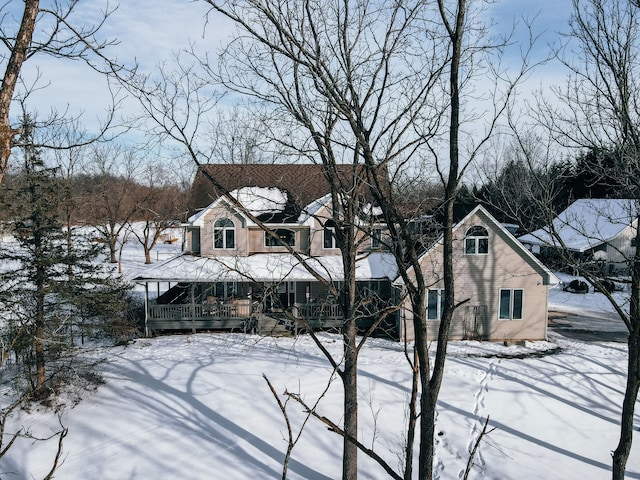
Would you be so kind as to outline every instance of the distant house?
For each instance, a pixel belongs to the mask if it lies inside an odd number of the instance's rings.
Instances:
[[[146,326],[150,330],[177,329],[224,329],[257,330],[264,333],[311,328],[339,328],[343,321],[340,310],[326,283],[340,282],[344,277],[340,252],[336,247],[330,190],[319,165],[208,165],[197,174],[191,198],[195,212],[187,221],[185,254],[149,269],[138,280],[147,286]],[[393,299],[392,280],[397,276],[397,266],[392,255],[382,249],[383,227],[376,220],[374,208],[363,199],[356,276],[357,287],[361,297],[374,300],[362,303],[367,306],[359,315],[359,326],[366,329],[375,319],[373,312]],[[210,174],[242,207],[211,187],[205,188]],[[341,175],[346,179],[351,173],[346,167]],[[210,202],[203,208],[197,208],[203,202]]]
[[[455,311],[449,339],[471,339],[497,341],[537,340],[546,339],[548,292],[549,286],[557,283],[557,278],[481,206],[477,206],[454,226],[454,269],[456,290],[455,299],[462,304]],[[444,293],[442,259],[442,244],[440,240],[430,247],[420,258],[423,273],[429,286],[427,303],[427,334],[436,339],[444,306]],[[398,327],[401,336],[410,340],[414,338],[413,319],[409,301],[405,299]]]
[[[635,241],[638,224],[638,204],[637,200],[619,199],[582,199],[576,201],[554,219],[551,226],[542,228],[519,238],[519,240],[540,257],[545,263],[560,267],[556,262],[564,261],[567,252],[577,261],[590,264],[597,272],[607,275],[628,273],[628,261],[635,253]]]

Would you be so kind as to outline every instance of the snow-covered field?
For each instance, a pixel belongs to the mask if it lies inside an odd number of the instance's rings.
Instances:
[[[274,339],[236,334],[202,334],[141,339],[126,347],[96,349],[89,354],[109,360],[100,366],[105,383],[74,407],[63,410],[63,423],[70,431],[64,442],[64,461],[55,476],[61,479],[280,479],[286,445],[286,426],[282,415],[262,375],[266,375],[279,393],[287,391],[301,394],[308,405],[318,401],[317,412],[340,423],[341,389],[326,361],[308,337]],[[616,446],[626,363],[625,343],[587,342],[569,339],[550,331],[550,341],[509,347],[496,344],[469,342],[452,342],[438,409],[436,479],[458,479],[464,470],[470,448],[488,415],[493,430],[481,443],[471,478],[506,479],[597,479],[610,477],[611,450]],[[398,467],[403,442],[410,377],[401,344],[373,338],[361,352],[359,377],[361,442],[374,448],[392,467]],[[288,479],[337,479],[341,471],[341,440],[313,418],[308,421],[291,457]],[[0,463],[0,479],[43,478],[55,452],[55,440],[36,444],[21,439]],[[551,307],[576,313],[608,310],[600,294],[572,295],[554,289]],[[13,425],[29,425],[34,436],[48,436],[59,427],[55,412],[42,408],[15,417]],[[379,479],[387,476],[381,468],[361,454],[360,471],[362,479]],[[640,478],[640,431],[629,461],[628,478]],[[305,417],[302,408],[291,400],[286,406],[296,435]],[[132,277],[144,261],[131,250],[125,258],[125,264]],[[328,349],[338,357],[341,347],[337,336],[322,335]],[[580,326],[588,329],[621,328],[617,322],[603,320]],[[175,245],[161,245],[157,255],[168,255]],[[640,412],[635,419],[640,430]]]

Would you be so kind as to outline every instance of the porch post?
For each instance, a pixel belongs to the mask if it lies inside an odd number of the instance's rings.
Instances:
[[[190,283],[190,312],[192,324],[192,333],[196,333],[195,323],[194,323],[196,318],[195,311],[195,285],[192,281],[192,283]]]
[[[148,282],[145,282],[145,293],[144,300],[145,298],[144,319],[144,325],[145,337],[149,337],[148,319],[149,315],[149,302],[148,298],[149,292],[149,286]]]

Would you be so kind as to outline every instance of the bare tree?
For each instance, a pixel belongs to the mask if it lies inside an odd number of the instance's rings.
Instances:
[[[126,147],[116,143],[109,144],[97,144],[93,146],[91,156],[92,160],[89,164],[87,173],[92,177],[90,196],[90,201],[86,203],[88,210],[85,214],[85,219],[88,224],[96,227],[109,248],[111,263],[117,263],[118,242],[137,213],[138,207],[133,193],[138,186],[137,175],[141,168],[141,161],[134,148]]]
[[[323,2],[302,5],[295,2],[273,3],[265,1],[251,4],[243,2],[209,2],[213,8],[239,25],[243,32],[228,46],[222,59],[223,83],[229,88],[262,101],[273,110],[273,115],[290,133],[277,140],[293,154],[323,164],[326,179],[331,187],[337,245],[341,251],[345,278],[340,297],[345,320],[343,330],[344,362],[337,370],[342,380],[344,394],[343,457],[343,479],[357,479],[358,422],[357,358],[362,344],[356,341],[354,316],[355,294],[355,242],[359,212],[356,193],[369,189],[373,178],[381,195],[390,191],[385,162],[364,169],[363,156],[370,153],[388,160],[410,154],[430,135],[436,121],[418,122],[423,107],[430,101],[439,104],[431,94],[443,67],[442,57],[430,50],[441,48],[426,24],[421,21],[423,2],[398,2],[392,5],[364,2],[356,6]],[[352,178],[342,178],[335,166],[347,162],[353,165]],[[376,153],[363,151],[374,144]]]
[[[132,233],[143,247],[145,258],[145,264],[151,264],[151,251],[157,243],[170,228],[179,226],[186,210],[185,201],[185,193],[169,181],[168,173],[158,166],[148,167],[147,184],[137,186],[131,194],[135,199],[137,207],[136,219],[144,224],[142,230],[133,229]]]
[[[98,33],[113,11],[108,5],[95,25],[75,25],[75,14],[79,9],[79,2],[72,0],[42,6],[39,0],[26,0],[22,2],[12,1],[4,2],[0,9],[0,40],[6,51],[2,56],[5,62],[0,93],[0,184],[6,172],[11,149],[18,131],[12,128],[10,113],[23,64],[35,55],[44,54],[59,58],[65,58],[85,61],[91,68],[104,73],[122,72],[122,68],[106,56],[104,50],[115,43],[113,40],[106,41],[98,39]],[[17,4],[22,4],[21,14],[16,15]],[[42,23],[43,29],[36,29]]]
[[[615,175],[624,187],[619,189],[621,194],[638,200],[640,163],[640,65],[637,54],[640,47],[640,11],[637,4],[627,1],[605,0],[573,0],[573,10],[566,48],[557,55],[571,73],[565,85],[555,89],[554,99],[540,99],[538,119],[558,144],[581,151],[617,151],[620,159]],[[613,454],[612,478],[623,479],[633,437],[634,409],[640,387],[640,249],[635,248],[633,252],[625,254],[631,278],[631,286],[628,312],[611,295],[607,296],[629,330],[627,380],[622,408],[620,440]],[[594,177],[606,178],[611,172],[600,171],[595,161]],[[576,265],[579,271],[597,284],[597,279],[586,269]],[[636,246],[640,240],[640,231],[636,226]]]
[[[357,314],[353,276],[361,214],[360,197],[368,192],[375,197],[391,230],[392,248],[401,267],[415,311],[415,329],[419,336],[417,356],[407,355],[421,382],[415,382],[413,399],[418,397],[418,385],[422,385],[421,411],[412,408],[410,426],[420,420],[420,478],[432,478],[434,412],[444,369],[449,322],[456,305],[453,296],[453,274],[447,269],[448,312],[442,326],[434,370],[429,361],[429,345],[434,339],[426,337],[426,286],[421,277],[416,237],[401,205],[402,198],[394,197],[388,184],[408,172],[427,171],[442,184],[446,202],[445,241],[451,243],[452,207],[460,177],[491,136],[517,85],[530,68],[525,55],[522,65],[512,76],[490,62],[488,51],[506,46],[508,39],[475,43],[485,32],[467,12],[465,1],[438,4],[434,10],[421,0],[410,0],[392,3],[367,1],[355,5],[336,2],[247,2],[240,1],[208,2],[214,11],[229,18],[241,28],[237,37],[228,45],[219,63],[202,58],[200,66],[206,74],[190,75],[194,65],[180,71],[177,82],[164,72],[155,89],[148,78],[131,87],[139,92],[146,115],[156,122],[160,133],[180,143],[197,164],[212,159],[209,151],[201,152],[195,143],[196,131],[212,108],[210,98],[199,106],[194,100],[211,85],[220,83],[228,89],[254,99],[270,120],[270,139],[292,158],[320,163],[331,190],[337,244],[341,251],[345,275],[339,297],[345,317],[343,362],[329,359],[343,381],[345,398],[343,478],[357,478],[357,356],[364,343],[356,341],[353,321]],[[460,158],[460,130],[463,99],[477,101],[478,95],[474,90],[489,71],[494,81],[487,90],[490,115],[483,133]],[[407,443],[404,478],[411,478],[413,441]],[[352,164],[352,175],[339,175],[337,165]],[[477,116],[467,115],[465,120],[478,120]],[[178,97],[176,87],[185,89]],[[446,253],[451,263],[451,246]],[[221,191],[215,179],[209,180]],[[493,87],[502,79],[501,88]]]

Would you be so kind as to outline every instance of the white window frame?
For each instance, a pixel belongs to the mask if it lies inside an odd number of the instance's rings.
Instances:
[[[427,306],[426,311],[427,317],[427,321],[439,321],[441,320],[444,309],[445,293],[445,289],[429,289],[427,292]],[[430,300],[435,293],[436,299],[436,306],[435,304],[436,313],[435,317],[430,316],[430,311],[432,310],[430,307]]]
[[[467,229],[464,240],[464,255],[488,255],[489,251],[489,236],[487,228],[481,225],[475,225]],[[483,229],[486,235],[471,234],[473,229]],[[485,247],[481,249],[487,251],[480,251],[483,244]],[[472,249],[469,248],[470,245],[474,245]]]
[[[232,220],[227,217],[217,219],[214,223],[213,228],[213,248],[217,250],[228,249],[234,249],[236,244],[236,240],[235,224]],[[228,245],[227,232],[232,231],[233,235],[233,245],[231,246]],[[218,233],[221,235],[222,243],[222,247],[216,246],[217,235]],[[219,222],[226,221],[226,224],[223,226],[216,226]],[[227,223],[230,222],[231,226]]]
[[[323,249],[337,249],[336,238],[336,227],[332,225],[328,226],[323,226]],[[327,241],[329,235],[330,241],[331,246],[327,246]]]
[[[279,232],[289,232],[292,234],[290,238],[294,239],[293,240],[292,244],[285,243],[284,241],[277,242],[276,238],[268,232],[264,231],[264,247],[284,247],[288,246],[291,247],[295,247],[297,242],[296,236],[296,231],[292,229],[288,228],[274,228],[273,231],[276,235]]]
[[[498,305],[498,319],[502,321],[518,321],[523,320],[524,302],[524,289],[520,288],[503,288],[499,290]],[[508,293],[508,306],[503,305],[503,293]],[[504,311],[503,307],[508,307],[508,312]]]

